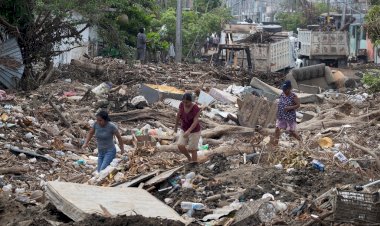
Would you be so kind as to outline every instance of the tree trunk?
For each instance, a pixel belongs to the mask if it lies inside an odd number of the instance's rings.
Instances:
[[[103,66],[98,65],[91,63],[85,62],[78,60],[72,59],[71,62],[72,65],[79,67],[90,73],[95,75],[99,75],[103,74],[105,70]]]
[[[202,138],[209,138],[218,139],[223,136],[230,134],[239,134],[252,135],[255,133],[255,129],[254,128],[250,128],[238,126],[226,125],[220,125],[216,127],[211,129],[203,130],[202,133]]]

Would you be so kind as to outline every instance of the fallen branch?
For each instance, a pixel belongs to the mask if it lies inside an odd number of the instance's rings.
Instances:
[[[220,125],[216,127],[211,129],[204,130],[201,132],[202,136],[202,138],[211,138],[218,139],[223,136],[229,134],[247,134],[245,135],[252,134],[252,136],[255,132],[255,129],[253,128],[243,127],[239,126],[225,125]]]
[[[322,215],[317,218],[311,220],[304,224],[303,226],[311,226],[318,222],[320,222],[326,218],[330,216],[335,212],[333,211],[329,211],[331,212],[328,212]]]
[[[8,168],[0,168],[0,174],[22,174],[29,171],[28,170],[27,168],[17,167],[10,167]]]
[[[173,113],[165,111],[158,111],[148,108],[144,108],[146,109],[136,110],[125,112],[110,114],[111,120],[116,121],[128,122],[133,121],[137,121],[149,119],[152,119],[160,121],[168,125],[173,124],[174,120],[172,119],[176,116]]]
[[[380,169],[380,160],[378,155],[377,157],[377,154],[369,149],[358,144],[354,142],[348,138],[345,138],[345,140],[353,146],[365,152],[370,155],[375,159],[377,166],[378,169]]]
[[[41,85],[47,84],[52,76],[54,72],[54,68],[53,63],[50,63],[49,67],[45,73],[44,74],[45,78],[42,82]]]
[[[78,67],[83,68],[84,70],[89,72],[95,75],[99,75],[103,74],[105,70],[103,66],[98,65],[91,63],[73,59],[72,61],[71,59],[71,64]]]
[[[70,128],[71,126],[71,125],[61,112],[58,108],[58,106],[57,106],[53,103],[51,99],[49,99],[49,103],[50,105],[55,111],[58,115],[59,117],[66,127]]]

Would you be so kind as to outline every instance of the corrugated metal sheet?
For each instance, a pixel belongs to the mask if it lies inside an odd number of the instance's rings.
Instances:
[[[16,88],[19,81],[22,77],[24,70],[23,60],[20,48],[15,37],[10,39],[6,40],[2,43],[0,43],[0,81],[5,87],[10,88]]]

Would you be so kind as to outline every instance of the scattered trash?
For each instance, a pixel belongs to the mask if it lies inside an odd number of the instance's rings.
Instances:
[[[335,154],[334,157],[338,159],[343,163],[347,163],[348,161],[348,160],[343,153],[339,152]]]
[[[102,83],[93,89],[92,90],[93,93],[98,96],[101,96],[106,94],[111,90],[112,86],[110,83],[104,83],[106,82]]]
[[[325,165],[321,162],[317,160],[314,159],[312,162],[312,164],[313,168],[317,169],[319,171],[324,172],[325,168]]]
[[[318,144],[319,142],[320,147],[324,148],[322,149],[327,149],[332,147],[333,146],[333,142],[331,138],[327,137],[322,137],[324,138],[319,139]]]

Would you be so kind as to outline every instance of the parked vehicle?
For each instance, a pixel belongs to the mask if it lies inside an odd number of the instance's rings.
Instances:
[[[275,40],[269,43],[256,43],[250,44],[251,56],[253,56],[252,62],[253,60],[254,69],[258,71],[273,72],[282,70],[288,68],[294,68],[295,64],[296,59],[295,59],[293,54],[295,45],[290,41],[294,42],[294,39],[290,39],[288,35],[275,35],[271,37]]]
[[[299,58],[303,60],[303,66],[308,66],[322,63],[326,63],[326,65],[338,67],[343,67],[347,65],[347,60],[349,55],[348,36],[346,31],[319,31],[303,30],[299,30],[298,35],[298,39],[300,43]]]

